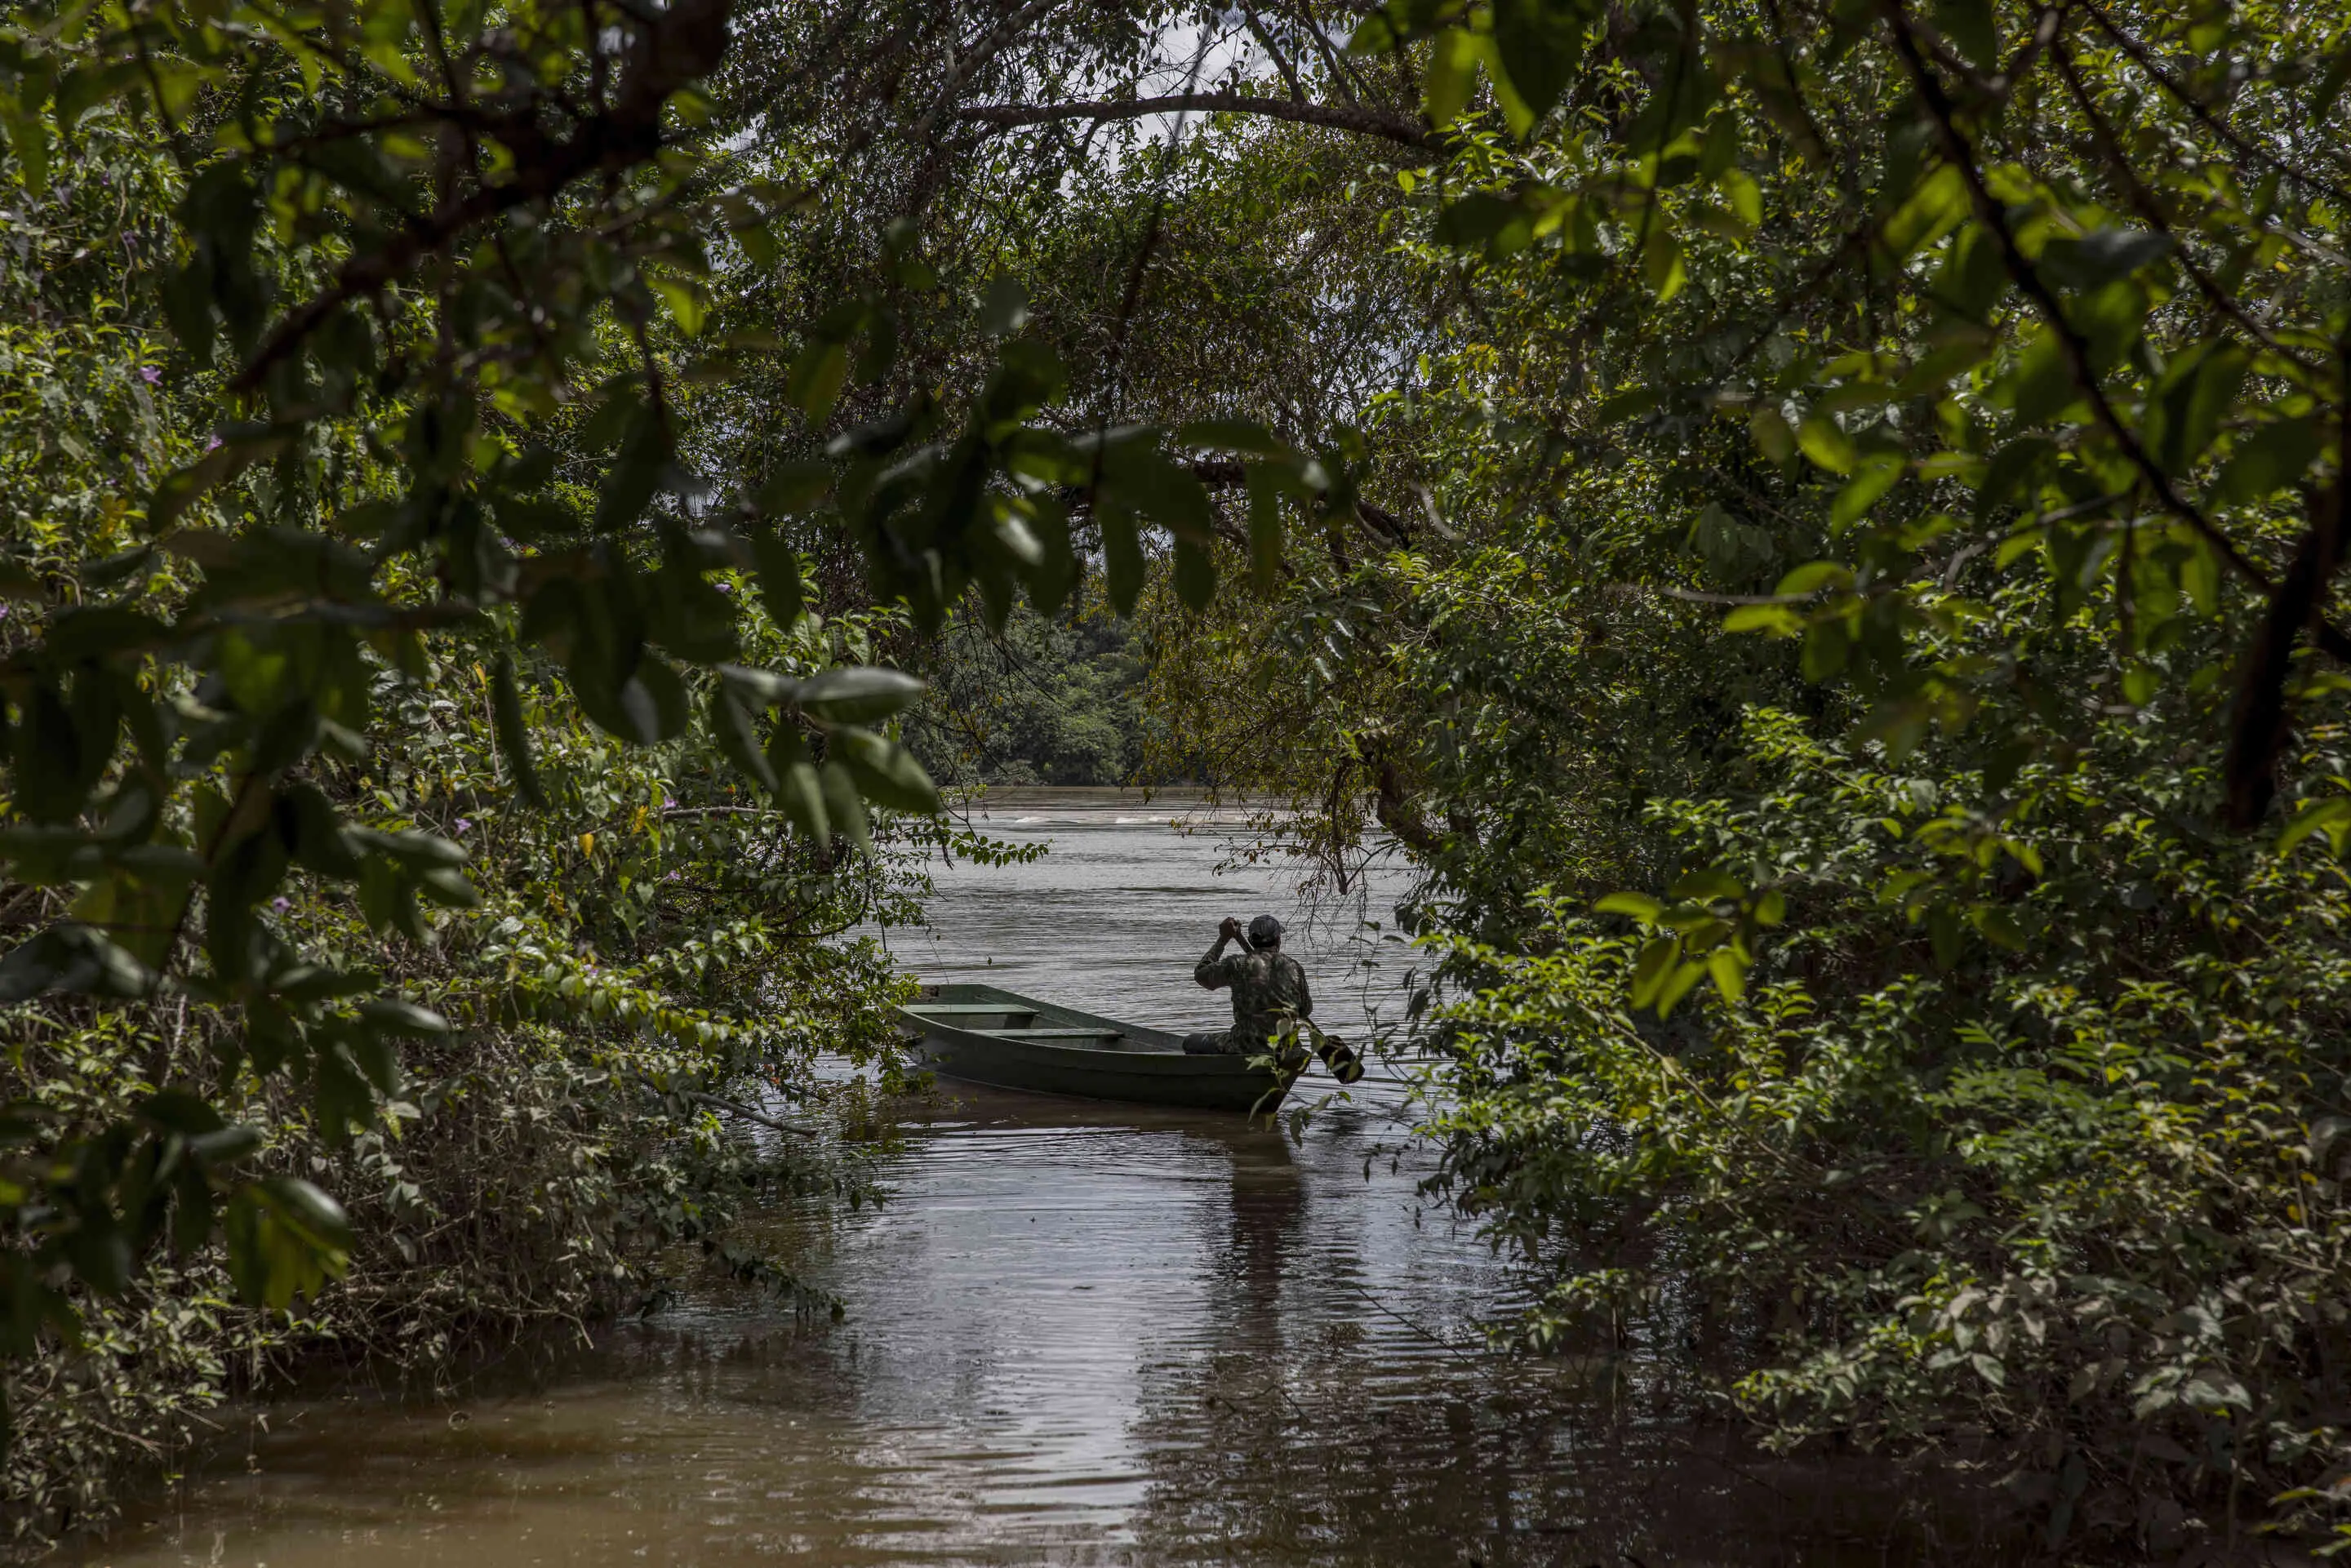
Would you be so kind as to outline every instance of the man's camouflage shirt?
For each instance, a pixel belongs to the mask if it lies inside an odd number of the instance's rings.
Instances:
[[[1224,1036],[1228,1051],[1253,1055],[1265,1051],[1268,1040],[1286,1028],[1293,1017],[1310,1017],[1313,1006],[1303,969],[1296,960],[1282,953],[1243,951],[1220,957],[1215,948],[1196,966],[1195,977],[1204,988],[1231,989],[1235,1024]]]

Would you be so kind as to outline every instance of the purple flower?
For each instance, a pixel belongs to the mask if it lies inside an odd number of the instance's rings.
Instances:
[[[461,835],[473,825],[470,820],[460,818],[455,821],[455,830],[457,834]]]
[[[664,880],[673,882],[679,880],[680,873],[674,869],[666,873]]]
[[[664,800],[664,810],[674,809],[677,803],[674,798],[665,797]]]
[[[160,367],[150,365],[141,367],[140,374],[148,385],[154,385],[160,382],[162,373]]]
[[[273,898],[272,903],[273,909],[280,913],[287,911],[290,907],[290,901],[283,895]]]
[[[220,437],[216,434],[210,437],[204,450],[208,453],[219,447],[222,444]]]
[[[725,582],[719,582],[715,585],[717,591],[722,593],[732,593],[732,584]]]

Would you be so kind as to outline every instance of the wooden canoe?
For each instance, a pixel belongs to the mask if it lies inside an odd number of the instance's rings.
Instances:
[[[915,1060],[942,1077],[1001,1087],[1091,1099],[1229,1112],[1271,1112],[1280,1103],[1287,1086],[1270,1071],[1249,1068],[1242,1056],[1183,1054],[1179,1034],[1113,1020],[992,987],[972,984],[925,985],[917,999],[898,1009]]]

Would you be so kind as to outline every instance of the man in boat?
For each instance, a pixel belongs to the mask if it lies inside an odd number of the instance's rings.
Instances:
[[[1293,1031],[1296,1020],[1311,1015],[1312,1002],[1301,965],[1280,951],[1283,926],[1272,915],[1261,915],[1251,921],[1245,937],[1239,921],[1228,916],[1220,925],[1217,942],[1195,967],[1195,979],[1208,989],[1230,988],[1235,1023],[1229,1030],[1187,1036],[1182,1044],[1186,1053],[1253,1056],[1269,1052],[1274,1037]],[[1227,956],[1226,946],[1238,940],[1244,950]]]

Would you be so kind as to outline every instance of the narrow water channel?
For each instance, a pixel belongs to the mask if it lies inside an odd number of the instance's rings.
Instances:
[[[883,1174],[892,1198],[809,1241],[808,1273],[848,1303],[841,1323],[804,1322],[764,1298],[713,1285],[529,1378],[492,1379],[453,1398],[405,1402],[350,1396],[271,1405],[243,1444],[81,1555],[87,1563],[263,1564],[1211,1563],[1488,1564],[1884,1563],[1975,1555],[1968,1510],[1930,1505],[1890,1467],[1776,1463],[1649,1401],[1602,1356],[1529,1364],[1486,1354],[1479,1326],[1510,1301],[1510,1272],[1416,1190],[1428,1166],[1396,1085],[1376,1083],[1322,1111],[1298,1141],[1224,1119],[946,1086]],[[906,967],[936,978],[982,977],[1105,1013],[1181,1029],[1217,1023],[1224,1005],[1188,978],[1222,914],[1283,913],[1298,935],[1325,1023],[1357,1032],[1393,996],[1405,956],[1355,920],[1388,918],[1397,873],[1382,873],[1345,908],[1301,909],[1280,867],[1219,871],[1228,851],[1216,834],[1170,831],[1170,805],[1097,794],[1033,791],[998,797],[984,825],[1001,837],[1048,841],[1050,852],[1025,867],[944,870],[931,930],[891,936]]]

